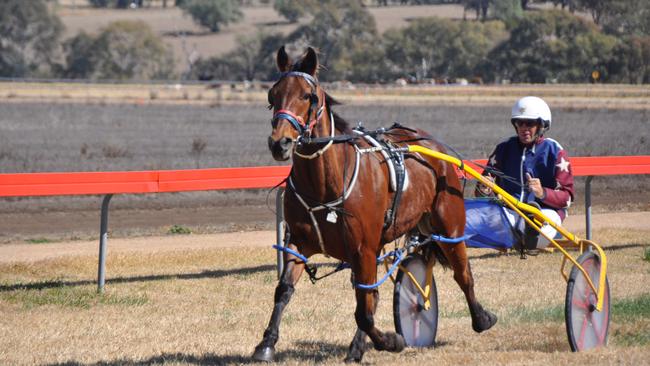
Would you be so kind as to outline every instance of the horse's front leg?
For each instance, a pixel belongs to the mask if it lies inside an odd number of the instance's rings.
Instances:
[[[264,333],[262,341],[256,346],[252,358],[258,361],[273,362],[275,351],[274,347],[278,340],[279,336],[279,328],[283,311],[290,300],[294,291],[294,287],[304,270],[306,264],[292,255],[288,254],[284,256],[286,265],[279,282],[275,290],[273,311],[268,325]],[[291,249],[296,250],[295,245],[290,245]]]
[[[373,342],[375,349],[393,352],[399,352],[403,350],[405,346],[405,342],[402,336],[393,332],[382,332],[375,326],[374,319],[374,315],[378,299],[378,293],[377,289],[364,289],[356,287],[356,296],[357,304],[355,312],[355,319],[360,330],[368,335]],[[355,283],[370,285],[376,283],[377,272],[376,265],[376,256],[372,253],[367,253],[358,259],[353,267],[355,275]],[[354,361],[360,361],[363,353],[361,353],[358,360]]]
[[[346,363],[355,362],[360,362],[366,350],[367,345],[366,340],[367,334],[358,327],[348,350],[345,360]]]

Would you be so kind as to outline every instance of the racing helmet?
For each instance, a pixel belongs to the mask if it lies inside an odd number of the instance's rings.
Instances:
[[[515,120],[519,119],[538,120],[542,126],[542,131],[547,131],[551,126],[552,121],[550,108],[545,101],[538,97],[532,96],[527,96],[520,99],[513,105],[511,113],[511,123],[514,125]]]

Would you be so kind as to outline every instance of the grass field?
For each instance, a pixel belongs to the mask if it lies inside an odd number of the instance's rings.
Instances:
[[[275,284],[275,253],[269,248],[235,247],[228,249],[198,249],[173,252],[136,252],[110,255],[108,263],[109,274],[105,296],[95,294],[96,256],[81,256],[0,265],[0,363],[15,365],[39,364],[56,365],[166,365],[247,364],[269,318]],[[567,342],[563,316],[565,285],[559,273],[560,254],[545,254],[523,261],[516,255],[504,256],[485,250],[472,250],[470,259],[475,277],[478,298],[501,319],[492,330],[480,335],[471,331],[470,320],[462,294],[452,279],[451,272],[436,268],[434,272],[439,291],[440,315],[437,349],[408,349],[398,355],[370,350],[363,361],[369,364],[440,364],[444,365],[527,364],[642,365],[650,359],[650,264],[647,257],[649,231],[600,230],[596,232],[608,256],[612,306],[608,348],[582,353],[571,353]],[[277,347],[279,361],[284,364],[341,364],[354,330],[353,296],[347,271],[312,285],[303,277],[285,314]],[[376,320],[383,330],[392,330],[392,285],[386,283],[380,290],[382,299]],[[317,256],[323,274],[334,264]]]

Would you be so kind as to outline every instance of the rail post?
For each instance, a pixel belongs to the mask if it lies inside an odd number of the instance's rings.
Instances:
[[[592,236],[591,227],[591,182],[594,176],[587,176],[585,184],[585,206],[586,228],[586,236],[587,240],[591,240]]]
[[[279,186],[276,195],[276,245],[284,247],[286,243],[284,243],[285,231],[283,206],[284,188]],[[284,254],[281,250],[277,250],[277,271],[278,279],[280,279],[282,275],[284,268]]]
[[[104,293],[105,277],[105,271],[106,249],[108,234],[107,235],[108,227],[108,215],[110,199],[112,198],[112,194],[106,194],[103,199],[101,208],[100,229],[99,255],[98,272],[98,286],[97,293]]]

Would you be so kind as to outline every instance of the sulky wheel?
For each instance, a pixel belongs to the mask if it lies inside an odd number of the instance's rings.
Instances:
[[[609,285],[606,277],[603,304],[601,312],[596,310],[597,297],[592,290],[581,271],[575,265],[571,271],[568,281],[565,306],[565,316],[568,339],[572,351],[577,352],[606,345],[607,341],[610,316],[610,300]],[[577,261],[586,271],[594,284],[598,286],[601,264],[600,258],[593,252],[587,251],[580,256]]]
[[[403,336],[408,346],[415,347],[427,347],[434,346],[437,329],[438,317],[438,311],[437,292],[435,281],[432,281],[432,287],[429,294],[429,298],[431,305],[429,309],[425,310],[423,298],[420,292],[406,273],[400,269],[398,272],[395,283],[393,303],[393,312],[396,332]],[[418,254],[411,254],[403,261],[401,266],[411,272],[422,288],[424,288],[426,283],[426,274],[427,266],[422,256]]]

